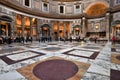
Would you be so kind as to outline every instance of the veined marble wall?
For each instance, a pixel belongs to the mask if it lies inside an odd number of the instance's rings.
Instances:
[[[88,27],[88,32],[105,32],[106,30],[106,23],[105,19],[99,19],[101,20],[97,19],[99,20],[93,19],[89,20],[88,19],[88,24],[87,29]]]
[[[41,10],[41,6],[39,5],[41,5],[39,0],[34,0],[33,5],[34,3],[34,8],[40,10]]]
[[[44,9],[44,5],[43,7],[44,3],[47,4],[48,11],[47,12],[49,13],[53,12],[52,13],[62,14],[60,12],[60,7],[58,6],[63,6],[64,7],[64,11],[63,15],[69,15],[78,14],[82,14],[83,12],[82,13],[83,9],[83,3],[81,1],[75,2],[58,2],[54,1],[50,0],[52,1],[48,1],[34,0],[30,0],[29,6],[25,6],[25,0],[16,0],[16,1],[26,7],[33,9],[37,9],[39,11],[46,12],[45,10]]]
[[[113,21],[120,20],[120,12],[116,12],[118,13],[114,13],[113,16]]]
[[[113,6],[120,5],[120,0],[113,0]]]

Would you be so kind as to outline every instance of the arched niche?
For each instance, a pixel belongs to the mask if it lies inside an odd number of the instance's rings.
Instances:
[[[105,14],[107,9],[109,6],[107,2],[95,2],[90,4],[89,4],[87,8],[85,10],[86,15],[89,16],[93,16],[97,17],[101,16]]]
[[[42,36],[46,37],[50,36],[50,25],[48,24],[43,24],[41,27],[42,32],[41,30],[42,33]]]
[[[11,23],[13,20],[11,17],[5,15],[1,15],[3,16],[0,16],[0,35],[7,37],[7,36],[11,36],[11,26],[12,28]]]

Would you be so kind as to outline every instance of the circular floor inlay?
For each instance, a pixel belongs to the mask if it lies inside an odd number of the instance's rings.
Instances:
[[[42,80],[66,80],[71,77],[75,75],[78,71],[78,69],[77,65],[70,61],[64,60],[54,59],[56,60],[50,60],[40,63],[34,67],[33,72],[34,75]]]
[[[118,58],[116,59],[120,60],[120,55],[115,57]]]

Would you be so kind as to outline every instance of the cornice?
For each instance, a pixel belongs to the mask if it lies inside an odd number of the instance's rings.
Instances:
[[[106,17],[105,16],[105,14],[103,14],[100,16],[93,16],[95,15],[91,16],[87,16],[86,14],[72,15],[62,15],[56,14],[46,13],[42,13],[39,11],[34,9],[28,8],[24,6],[22,6],[15,1],[13,0],[0,0],[0,4],[4,5],[5,6],[13,9],[21,12],[25,12],[24,13],[36,16],[41,17],[55,19],[82,19],[80,18],[85,17],[89,19],[96,18]],[[106,12],[115,13],[116,12],[120,12],[120,5],[116,5],[118,6],[115,6],[108,8]]]
[[[54,0],[52,1],[64,2],[72,2],[81,1],[83,0]]]
[[[65,15],[53,14],[55,15],[48,13],[41,13],[39,10],[39,12],[36,10],[22,6],[21,5],[14,2],[10,2],[13,0],[3,0],[5,1],[1,0],[0,0],[0,4],[2,4],[3,5],[11,8],[25,13],[36,16],[41,17],[49,18],[58,19],[79,19],[83,16],[81,14],[77,15],[70,15],[68,16],[69,15]]]
[[[110,12],[113,13],[120,12],[120,5],[118,5],[110,7]]]

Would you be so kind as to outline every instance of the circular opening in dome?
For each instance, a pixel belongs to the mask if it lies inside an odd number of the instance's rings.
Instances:
[[[76,64],[70,61],[65,60],[61,60],[55,59],[56,60],[51,60],[45,61],[41,63],[40,63],[34,67],[33,72],[33,74],[37,77],[42,80],[66,80],[71,77],[75,75],[78,71],[78,68]]]

